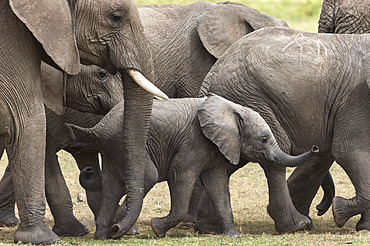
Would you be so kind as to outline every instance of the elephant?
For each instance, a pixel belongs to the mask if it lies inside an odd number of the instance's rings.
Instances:
[[[355,34],[370,33],[370,15],[369,11],[370,5],[370,1],[366,0],[355,2],[347,0],[336,1],[334,0],[328,1],[324,0],[320,16],[318,30],[321,33]],[[370,228],[370,211],[366,212],[368,213],[363,213],[361,219],[363,221],[362,226],[356,227],[357,230],[361,230],[364,228]],[[370,82],[368,82],[368,86],[370,87]],[[366,222],[367,226],[363,226]]]
[[[113,99],[122,97],[122,85],[121,78],[118,74],[112,75],[105,70],[93,65],[87,66],[81,65],[81,72],[77,75],[66,75],[66,106],[63,114],[59,115],[45,105],[46,120],[47,124],[45,172],[45,181],[46,199],[54,218],[54,225],[52,230],[59,236],[79,236],[90,232],[82,223],[77,220],[73,214],[73,208],[71,198],[60,169],[58,160],[56,154],[59,150],[63,149],[71,154],[75,159],[80,170],[87,166],[99,167],[97,152],[93,152],[87,149],[75,148],[70,148],[71,142],[67,131],[64,124],[68,122],[86,127],[92,127],[101,120],[102,116],[77,111],[68,107],[69,105],[68,95],[78,88],[78,90],[83,92],[87,99],[94,98],[90,103],[99,103],[99,109],[104,107],[105,100],[101,100],[102,97],[109,96],[112,107],[117,103]],[[14,192],[12,179],[9,165],[0,183],[0,224],[4,226],[15,226],[19,224],[19,220],[15,217],[14,208]],[[41,67],[41,81],[47,83],[51,80],[64,79],[57,70],[42,62]],[[100,208],[100,204],[95,204],[101,201],[101,194],[87,192],[88,203],[96,219]],[[101,94],[100,93],[90,94],[94,90],[101,92],[101,86],[105,86],[110,89]]]
[[[369,136],[370,132],[370,91],[369,87],[370,75],[370,36],[365,34],[359,35],[344,34],[338,35],[319,33],[307,33],[287,28],[276,27],[257,30],[234,43],[215,64],[207,75],[201,88],[200,96],[214,93],[259,112],[268,124],[282,149],[291,154],[298,153],[314,142],[320,149],[320,153],[305,164],[297,167],[289,178],[286,186],[277,187],[271,182],[268,188],[289,192],[297,211],[294,216],[308,215],[311,202],[319,186],[334,160],[342,167],[350,178],[356,190],[356,195],[350,199],[334,196],[332,207],[335,222],[340,228],[354,215],[361,214],[362,216],[356,226],[356,230],[370,230],[368,213],[370,206],[370,172],[369,168],[370,148]],[[270,195],[268,212],[282,232],[288,227],[279,223],[281,219],[271,207],[279,198],[271,199]],[[293,217],[294,226],[299,227],[299,222]],[[276,174],[284,177],[285,173]]]
[[[148,41],[149,48],[152,54],[155,76],[154,83],[170,97],[196,97],[203,79],[220,54],[233,42],[244,35],[254,30],[267,26],[288,26],[285,22],[274,17],[262,14],[255,10],[241,4],[230,2],[224,2],[217,4],[206,2],[199,2],[188,5],[151,5],[139,6],[138,8],[144,28],[144,33]],[[108,102],[104,96],[88,97],[81,98],[87,101],[87,103],[82,102],[80,97],[72,97],[72,93],[68,93],[67,104],[81,111],[96,113],[107,113],[112,107],[112,102]],[[110,228],[103,225],[108,223],[102,220],[97,222],[97,229],[96,238],[107,238]],[[112,217],[111,210],[103,208],[108,213],[107,217]],[[98,95],[105,95],[104,87],[100,87],[104,90]],[[114,103],[118,101],[113,98]],[[120,94],[112,93],[116,96]],[[130,226],[125,228],[128,230]]]
[[[305,162],[315,155],[319,151],[315,146],[309,151],[297,156],[290,156],[280,149],[268,125],[259,114],[254,111],[236,104],[216,95],[210,94],[208,98],[185,98],[154,102],[149,133],[147,137],[147,157],[145,171],[145,187],[143,191],[144,195],[158,182],[167,181],[170,190],[171,200],[171,211],[166,217],[151,219],[151,226],[156,235],[161,238],[165,236],[166,232],[181,222],[187,213],[193,189],[199,176],[216,210],[216,215],[220,220],[223,234],[233,237],[241,236],[234,226],[228,187],[229,181],[228,169],[242,166],[249,161],[259,162],[263,166],[295,166]],[[87,189],[93,190],[108,189],[104,183],[112,176],[106,174],[111,171],[110,166],[120,160],[120,138],[124,137],[120,128],[124,107],[123,100],[111,110],[98,124],[91,128],[84,128],[71,124],[66,124],[70,132],[71,139],[75,142],[75,146],[84,146],[92,148],[98,148],[102,156],[103,165],[101,177],[88,178],[95,173],[88,169],[80,177],[81,183]],[[113,238],[119,233],[122,221],[120,217],[114,225],[112,217],[112,230],[116,233]],[[123,194],[127,192],[123,189],[114,191]],[[118,203],[112,205],[112,209],[117,208]],[[115,182],[122,182],[117,178]]]
[[[357,1],[343,0],[324,0],[323,3],[319,21],[318,31],[321,33],[332,33],[345,34],[360,33],[358,34],[366,33],[370,33],[370,15],[369,11],[370,5],[370,1],[368,0]]]
[[[7,151],[14,184],[15,196],[21,222],[14,236],[14,241],[35,244],[56,242],[60,239],[44,223],[45,197],[43,164],[45,159],[46,135],[46,122],[42,95],[50,88],[57,89],[52,85],[46,85],[43,90],[40,75],[40,64],[41,60],[71,75],[79,73],[81,63],[98,65],[113,73],[120,72],[129,82],[124,84],[127,104],[126,111],[127,117],[123,126],[128,137],[124,144],[128,158],[127,166],[144,164],[145,156],[141,156],[145,147],[145,137],[148,129],[153,96],[134,84],[128,75],[135,77],[133,80],[158,96],[166,98],[164,94],[156,91],[152,84],[143,79],[142,74],[153,81],[153,64],[136,5],[131,1],[126,0],[102,1],[96,1],[93,8],[88,0],[62,0],[50,2],[46,0],[25,3],[18,0],[1,1],[0,8],[0,30],[2,34],[0,38],[0,81],[2,88],[0,95],[1,107],[1,144]],[[134,171],[130,178],[137,184],[144,179],[144,175]],[[135,187],[130,188],[131,197],[140,196]],[[139,200],[130,199],[130,207],[138,207]],[[57,95],[64,95],[61,90]],[[135,215],[131,214],[129,217],[133,219]],[[55,104],[63,100],[56,100]]]

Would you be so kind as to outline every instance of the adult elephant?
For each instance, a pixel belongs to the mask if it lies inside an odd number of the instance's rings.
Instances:
[[[276,190],[290,192],[294,205],[301,214],[308,215],[310,205],[319,186],[334,160],[344,169],[349,176],[356,190],[356,196],[350,200],[337,196],[333,200],[333,213],[336,224],[341,227],[348,219],[357,214],[365,215],[370,207],[370,141],[368,137],[370,133],[370,91],[367,83],[370,79],[370,62],[368,53],[370,52],[370,35],[335,35],[306,33],[286,28],[267,28],[255,32],[242,38],[229,48],[227,52],[218,60],[205,79],[201,89],[201,96],[211,92],[221,95],[230,100],[251,108],[260,113],[270,126],[280,146],[291,154],[296,154],[314,143],[319,146],[321,154],[309,161],[306,165],[296,168],[288,180],[289,191],[287,186],[279,187],[269,182],[270,191]],[[293,207],[292,201],[283,201],[271,193],[268,211],[280,232],[298,225],[294,215],[289,225],[278,223],[281,219],[271,207],[278,202],[284,202]],[[370,229],[368,221],[361,219],[357,224],[356,229]],[[284,170],[276,176],[285,176]]]
[[[0,81],[2,89],[0,93],[1,143],[7,151],[15,189],[15,197],[19,211],[21,222],[14,236],[15,242],[32,243],[52,243],[60,239],[45,225],[44,212],[45,208],[44,171],[46,126],[43,100],[40,77],[40,63],[41,59],[70,74],[78,74],[80,61],[89,64],[94,63],[103,67],[112,73],[119,71],[123,77],[128,77],[127,73],[135,74],[139,71],[149,78],[153,79],[153,69],[150,54],[136,7],[132,1],[117,0],[108,2],[100,1],[92,6],[89,1],[50,1],[27,2],[11,0],[0,2],[0,30],[2,34],[0,38]],[[128,137],[125,142],[127,157],[126,166],[140,165],[144,160],[145,138],[148,127],[152,102],[152,96],[132,83],[125,83],[126,100],[130,101],[125,113],[128,117],[123,126]],[[134,171],[129,178],[135,185],[128,187],[131,207],[140,207],[141,199],[130,199],[142,196],[137,190],[145,176],[139,171]],[[130,223],[138,213],[130,209]]]
[[[321,33],[355,34],[370,33],[370,0],[355,1],[345,0],[324,0],[320,16],[318,30]],[[356,227],[357,230],[362,230],[370,227],[370,210],[361,215],[361,221],[363,222]],[[370,88],[370,79],[367,84]]]
[[[346,34],[357,33],[370,33],[370,14],[369,10],[370,6],[370,0],[355,1],[347,0],[324,0],[323,3],[319,21],[318,31],[321,33],[337,33],[341,34],[348,33]]]

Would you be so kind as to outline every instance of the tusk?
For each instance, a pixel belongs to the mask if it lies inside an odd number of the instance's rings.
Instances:
[[[170,98],[157,87],[142,75],[139,71],[132,69],[126,69],[127,74],[140,86],[145,90],[154,95],[155,97],[163,99],[168,99]]]

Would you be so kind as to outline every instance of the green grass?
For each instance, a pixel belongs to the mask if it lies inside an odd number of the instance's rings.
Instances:
[[[78,184],[78,170],[74,161],[68,153],[61,151],[58,155],[73,200],[75,216],[85,224],[92,231],[87,236],[72,238],[62,238],[60,245],[192,245],[344,245],[348,244],[357,245],[370,245],[370,232],[355,232],[355,225],[360,216],[353,217],[343,228],[336,227],[332,217],[331,210],[321,217],[317,217],[315,207],[319,202],[323,193],[320,189],[314,200],[311,210],[311,214],[316,226],[314,230],[307,232],[300,232],[289,234],[276,234],[273,222],[265,210],[268,203],[268,193],[266,179],[261,168],[256,164],[251,164],[238,171],[232,176],[230,188],[236,228],[244,234],[242,238],[236,239],[213,235],[198,235],[187,229],[172,229],[167,233],[167,237],[163,239],[157,239],[151,229],[149,223],[151,218],[163,216],[167,214],[170,208],[169,193],[166,183],[157,184],[148,195],[144,201],[142,212],[137,223],[142,232],[139,236],[130,237],[126,236],[119,240],[98,241],[93,239],[94,225],[93,216],[86,203],[77,201],[77,194],[84,191]],[[301,30],[313,32],[317,32],[317,25],[322,1],[314,0],[244,0],[239,2],[254,8],[264,13],[286,20],[290,27]],[[337,195],[348,197],[354,196],[354,190],[347,176],[338,165],[334,164],[331,170],[336,186]],[[4,245],[12,243],[15,228],[0,228],[0,244]],[[190,3],[195,1],[180,0],[176,1],[164,0],[136,0],[136,4],[145,4]],[[48,208],[46,214],[47,224],[51,227],[54,221]],[[5,169],[7,162],[5,156],[0,162],[1,172]],[[289,174],[293,169],[288,169]]]

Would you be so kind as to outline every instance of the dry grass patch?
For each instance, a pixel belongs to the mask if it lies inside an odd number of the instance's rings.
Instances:
[[[68,153],[62,151],[58,153],[66,181],[70,190],[74,206],[74,212],[77,218],[87,225],[92,232],[82,237],[70,238],[62,238],[61,245],[115,245],[119,244],[132,245],[248,245],[342,245],[346,244],[363,245],[370,244],[370,232],[355,232],[355,225],[360,216],[353,218],[342,228],[336,227],[332,217],[331,210],[321,217],[317,217],[315,207],[319,202],[322,196],[322,191],[320,190],[313,203],[311,210],[311,214],[316,226],[314,230],[307,232],[300,232],[289,234],[279,234],[275,232],[273,222],[266,212],[266,207],[268,203],[268,193],[266,179],[262,170],[258,164],[250,164],[238,171],[232,176],[230,185],[232,202],[236,226],[243,234],[242,238],[236,239],[213,235],[199,235],[188,229],[172,229],[167,233],[167,237],[163,239],[157,239],[151,229],[149,223],[151,218],[155,217],[164,216],[169,212],[170,204],[168,188],[165,182],[158,184],[153,188],[145,199],[142,212],[137,223],[141,231],[140,235],[132,237],[126,236],[119,240],[98,241],[93,239],[93,234],[95,227],[93,216],[86,203],[77,201],[77,194],[84,191],[78,183],[78,170],[73,159]],[[346,197],[354,196],[354,190],[347,176],[338,165],[334,164],[331,170],[336,186],[337,194]],[[0,228],[0,243],[7,244],[12,242],[15,228]],[[51,227],[54,221],[48,208],[46,218],[47,224]],[[4,157],[1,161],[1,169],[7,165]],[[289,174],[293,169],[288,169]]]

